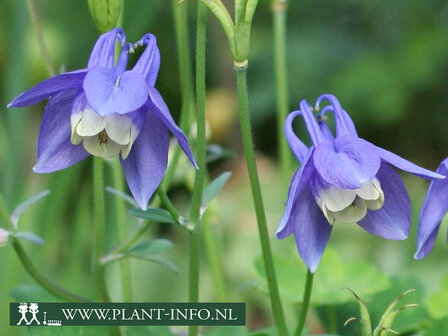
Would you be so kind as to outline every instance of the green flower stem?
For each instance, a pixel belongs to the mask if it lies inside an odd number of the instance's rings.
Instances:
[[[101,258],[105,250],[106,228],[106,213],[105,208],[104,185],[104,163],[102,159],[98,157],[94,157],[93,173],[94,185],[94,210],[95,232],[94,239],[93,262],[94,276],[97,292],[98,299],[106,302],[110,301],[105,282],[104,268],[100,261]]]
[[[202,219],[202,233],[204,245],[205,253],[207,257],[211,275],[213,284],[213,288],[216,296],[216,299],[220,302],[225,302],[227,299],[227,293],[224,273],[222,264],[220,262],[220,248],[219,243],[216,239],[211,224],[207,219]]]
[[[183,218],[172,203],[163,189],[159,187],[156,192],[160,199],[163,205],[176,221],[178,225],[185,229],[190,230],[192,229],[191,225],[188,221]]]
[[[263,203],[254,150],[252,138],[247,87],[247,67],[240,68],[235,67],[237,80],[238,97],[240,116],[240,123],[243,146],[251,187],[258,227],[265,269],[267,277],[272,307],[277,328],[280,336],[288,335],[286,323],[281,303],[277,281],[269,239],[266,217]]]
[[[205,108],[205,96],[206,92],[205,83],[206,25],[207,13],[207,9],[202,3],[198,2],[196,41],[196,122],[197,120],[196,158],[198,166],[195,176],[190,215],[190,221],[194,224],[194,228],[190,234],[189,290],[189,302],[199,302],[199,271],[201,234],[200,213],[202,195],[206,174],[206,165],[205,161],[206,155],[206,131]],[[189,336],[194,336],[198,335],[198,326],[189,326]]]
[[[278,154],[280,158],[280,164],[281,166],[283,194],[288,191],[288,183],[291,164],[291,156],[284,133],[284,122],[287,116],[288,112],[289,95],[288,84],[286,52],[286,26],[287,0],[273,0],[272,5],[274,41],[274,65],[276,88],[277,127],[278,139]]]
[[[298,326],[297,327],[294,335],[297,336],[301,336],[303,331],[306,319],[309,306],[310,302],[314,275],[308,269],[307,274],[307,275],[304,294],[303,297],[301,310],[299,318]]]
[[[116,224],[118,240],[121,241],[125,240],[127,236],[127,230],[126,209],[125,202],[122,198],[118,197],[114,197],[115,212]],[[120,262],[122,286],[123,298],[123,302],[132,302],[131,267],[129,260],[124,260]],[[114,186],[114,188],[118,190],[123,192],[125,188],[122,170],[121,165],[118,159],[112,163],[112,171]]]
[[[22,246],[18,239],[11,235],[10,238],[12,242],[13,247],[20,261],[26,270],[33,279],[40,285],[51,293],[65,301],[72,302],[88,302],[91,301],[87,299],[72,293],[56,285],[46,278],[40,273],[38,268],[34,265],[26,252]],[[0,217],[4,223],[10,231],[15,232],[15,228],[10,218],[10,213],[8,212],[4,198],[2,194],[0,194]]]
[[[34,0],[26,0],[27,6],[29,11],[36,35],[38,44],[42,54],[44,60],[45,66],[50,76],[55,76],[55,70],[50,58],[46,45],[41,27],[39,22],[39,18],[35,7]]]

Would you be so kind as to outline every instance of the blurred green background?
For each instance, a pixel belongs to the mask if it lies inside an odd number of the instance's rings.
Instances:
[[[291,0],[288,13],[288,61],[291,111],[303,98],[313,101],[322,93],[334,93],[356,123],[360,136],[430,169],[435,169],[448,152],[448,2],[441,0],[374,1],[344,0]],[[22,109],[7,110],[5,105],[17,95],[47,76],[25,0],[5,0],[0,3],[0,165],[1,187],[10,209],[37,192],[48,188],[52,193],[24,215],[19,224],[21,229],[38,233],[47,242],[42,246],[24,243],[36,264],[50,278],[84,297],[93,295],[90,265],[92,238],[92,221],[91,158],[67,170],[49,175],[32,174],[38,130],[44,104]],[[224,34],[214,18],[209,15],[207,77],[207,110],[211,141],[236,152],[235,157],[211,165],[211,176],[230,169],[234,173],[227,186],[209,211],[207,218],[219,247],[220,262],[226,276],[227,300],[246,301],[248,305],[248,325],[252,330],[272,325],[269,301],[265,294],[263,281],[253,264],[260,254],[257,231],[239,138],[235,101],[235,87],[231,57]],[[410,288],[419,289],[409,300],[423,305],[416,312],[404,312],[398,330],[412,330],[415,326],[448,316],[448,309],[433,302],[443,276],[448,270],[444,227],[434,250],[423,262],[412,259],[418,214],[428,183],[414,176],[403,176],[413,202],[412,238],[401,242],[386,241],[368,234],[354,225],[337,225],[329,244],[342,263],[367,262],[371,273],[367,286],[378,281],[378,292],[367,292],[366,301],[378,317],[392,298]],[[270,1],[262,0],[255,16],[252,36],[249,73],[249,93],[260,172],[274,250],[289,260],[279,273],[280,286],[288,287],[297,275],[291,268],[303,269],[292,240],[276,241],[274,234],[286,197],[280,190],[280,176],[276,153],[275,102]],[[35,2],[52,62],[62,71],[83,68],[98,34],[91,19],[86,0],[40,0]],[[156,34],[163,62],[157,84],[177,121],[181,107],[172,0],[125,0],[123,23],[129,41],[135,41],[147,32]],[[184,232],[166,225],[154,225],[146,236],[170,238],[176,246],[163,257],[179,266],[179,275],[160,265],[132,260],[134,295],[135,301],[186,301],[188,282],[187,257],[188,241]],[[321,333],[331,311],[337,311],[339,335],[359,335],[359,329],[355,324],[342,328],[343,320],[356,314],[356,305],[348,293],[342,292],[341,287],[348,286],[356,290],[360,274],[339,279],[331,268],[322,274],[336,291],[341,300],[320,301],[308,321],[313,333]],[[9,328],[10,291],[19,286],[34,285],[9,246],[0,249],[0,336],[26,335],[26,328]],[[188,195],[193,172],[185,163],[169,193],[184,214],[188,214]],[[204,254],[201,278],[201,301],[216,301],[207,260]],[[296,322],[297,303],[302,295],[300,289],[294,294],[286,290],[285,308],[291,329]],[[114,300],[120,300],[120,278],[118,265],[108,267],[107,278]],[[108,248],[116,244],[112,196],[108,194]],[[194,44],[195,0],[189,2],[191,48]],[[129,216],[129,233],[136,227],[136,220]],[[106,167],[107,185],[111,183],[111,170]],[[308,141],[304,129],[299,127],[297,133]],[[20,287],[16,292],[34,291],[28,287]],[[448,295],[447,287],[439,296]],[[224,1],[231,9],[232,1]]]

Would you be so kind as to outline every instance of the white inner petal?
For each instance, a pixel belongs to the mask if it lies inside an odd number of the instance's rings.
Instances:
[[[76,145],[82,143],[86,151],[93,155],[105,158],[110,158],[116,156],[121,152],[122,158],[126,160],[131,150],[134,142],[139,134],[139,130],[135,127],[130,118],[123,115],[112,115],[103,117],[99,115],[92,109],[88,107],[79,113],[73,113],[71,117],[71,142]]]
[[[372,180],[364,183],[357,189],[356,190],[357,195],[366,200],[376,200],[379,198],[380,194],[378,190],[375,186],[374,181],[377,179]]]
[[[337,188],[332,186],[328,189],[324,191],[325,199],[325,205],[328,210],[335,212],[340,211],[352,204],[356,197],[357,193],[355,189],[345,189]]]
[[[100,143],[98,135],[89,137],[83,137],[83,145],[86,151],[93,155],[105,158],[111,158],[117,156],[120,152],[123,146],[119,144],[110,139],[108,139],[107,143]]]
[[[81,119],[76,128],[76,132],[83,137],[93,136],[99,133],[105,128],[106,124],[106,117],[100,116],[92,109],[88,107],[81,112],[82,116]]]
[[[374,211],[382,208],[384,204],[384,192],[382,191],[380,182],[375,178],[363,184],[358,189],[343,189],[332,186],[326,190],[322,190],[316,200],[324,215],[331,225],[336,221],[344,223],[354,223],[359,221],[365,217],[368,210]]]
[[[128,117],[117,115],[112,115],[106,118],[106,125],[105,129],[109,137],[116,142],[122,145],[127,145],[131,140],[131,133],[130,131],[133,126],[132,121]]]
[[[367,213],[367,207],[365,201],[359,198],[357,198],[355,202],[351,205],[341,211],[335,212],[329,212],[338,221],[344,223],[355,223],[364,218]]]

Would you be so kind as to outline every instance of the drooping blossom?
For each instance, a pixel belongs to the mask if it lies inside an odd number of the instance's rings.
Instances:
[[[431,182],[421,210],[417,235],[417,250],[414,256],[415,259],[422,259],[431,252],[434,246],[435,240],[439,230],[441,222],[448,210],[448,179],[444,179]],[[448,175],[448,158],[446,158],[440,165],[437,171],[439,174]]]
[[[177,139],[179,144],[192,163],[196,166],[187,138],[171,117],[169,110],[161,95],[155,87],[160,64],[160,55],[155,36],[150,34],[145,35],[134,45],[127,43],[124,31],[116,28],[100,36],[91,53],[87,68],[60,74],[45,80],[20,95],[11,102],[8,107],[22,107],[38,103],[44,99],[49,98],[43,117],[38,138],[37,161],[33,169],[37,173],[48,173],[67,168],[86,158],[90,154],[105,158],[110,158],[119,156],[128,185],[134,198],[142,209],[146,209],[149,200],[160,183],[166,170],[170,130]],[[129,51],[137,46],[147,46],[139,59],[131,70],[126,70]],[[114,61],[117,40],[121,43],[122,49],[117,61]]]
[[[342,108],[337,98],[332,95],[324,94],[318,98],[314,110],[320,111],[317,120],[313,114],[313,109],[304,99],[300,103],[300,110],[292,112],[287,118],[285,124],[285,134],[289,145],[301,165],[292,178],[285,210],[277,231],[277,237],[281,239],[293,234],[300,255],[312,273],[316,270],[335,223],[356,223],[370,233],[390,240],[401,240],[408,237],[411,217],[410,200],[406,189],[399,175],[392,166],[424,178],[433,179],[443,178],[443,176],[420,167],[382,148],[376,146],[358,136],[353,122],[347,113]],[[308,148],[295,134],[292,127],[293,120],[299,115],[303,118],[312,144]],[[334,113],[335,123],[335,136],[331,131],[325,121],[329,112]],[[330,104],[321,109],[320,106],[325,100]]]

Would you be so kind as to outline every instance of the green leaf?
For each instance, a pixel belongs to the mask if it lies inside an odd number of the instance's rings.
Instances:
[[[11,216],[11,220],[16,227],[21,215],[30,207],[43,198],[50,194],[50,190],[45,190],[31,197],[18,205],[14,210]]]
[[[395,277],[390,280],[392,285],[389,289],[373,296],[369,302],[370,312],[373,321],[379,321],[382,317],[386,308],[394,300],[408,288],[415,288],[416,290],[412,295],[406,296],[401,298],[399,307],[410,304],[419,304],[419,308],[407,309],[393,317],[393,329],[402,334],[404,334],[420,328],[422,324],[426,323],[430,316],[424,308],[423,304],[425,297],[425,289],[423,285],[418,279],[410,277]]]
[[[367,263],[355,261],[343,262],[334,250],[327,248],[324,255],[315,277],[311,302],[314,305],[332,305],[344,303],[351,301],[351,298],[341,288],[348,287],[364,298],[385,290],[390,287],[390,282],[386,274],[380,272],[373,266]],[[306,268],[295,251],[289,255],[274,255],[274,261],[279,280],[280,290],[280,294],[284,301],[296,304],[300,303],[302,298],[300,294],[303,290],[305,284]],[[256,275],[260,281],[261,289],[266,293],[268,293],[267,283],[262,260],[260,256],[255,262]]]
[[[448,304],[447,306],[448,298],[448,272],[443,278],[441,282],[440,290],[432,294],[427,300],[426,305],[431,316],[437,319],[440,319],[448,316]]]
[[[42,238],[35,234],[31,232],[25,231],[22,231],[11,234],[15,237],[15,238],[28,241],[33,243],[35,244],[42,245],[44,244],[44,240]]]
[[[60,302],[61,300],[54,296],[46,290],[39,285],[29,284],[24,284],[16,287],[10,291],[10,296],[17,301],[22,302]]]
[[[165,260],[153,257],[139,256],[131,256],[137,259],[139,259],[159,264],[166,267],[175,273],[179,274],[179,270],[177,266],[172,262]]]
[[[105,33],[109,31],[117,26],[120,18],[123,6],[123,0],[88,0],[89,9],[93,19],[97,28],[100,33]]]
[[[151,221],[162,223],[176,224],[176,222],[169,212],[163,209],[153,208],[151,207],[144,211],[140,209],[134,209],[127,212],[130,214],[136,217],[145,219]]]
[[[345,288],[353,295],[357,301],[359,306],[360,312],[360,319],[356,319],[360,324],[361,326],[362,336],[372,336],[372,331],[371,320],[369,312],[367,307],[363,301],[361,299],[355,292],[348,288]],[[345,323],[347,324],[347,322],[351,320],[349,320]]]
[[[233,173],[230,172],[226,172],[222,174],[217,178],[210,183],[204,190],[202,196],[202,207],[204,208],[217,196]]]
[[[142,257],[154,256],[154,255],[170,249],[173,245],[171,241],[167,239],[156,239],[152,240],[145,241],[134,246],[125,253],[131,256]]]

